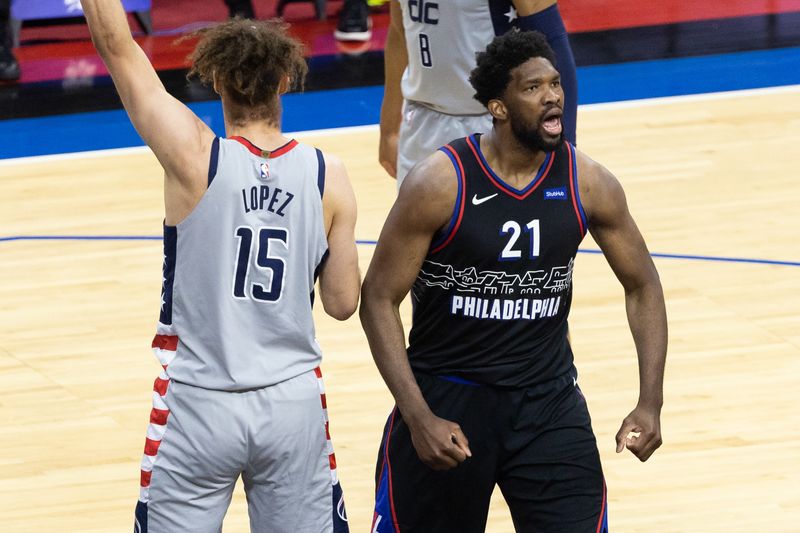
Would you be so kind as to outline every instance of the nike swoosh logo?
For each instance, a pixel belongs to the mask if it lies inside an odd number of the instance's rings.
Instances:
[[[472,204],[475,205],[479,205],[497,196],[497,192],[493,194],[479,199],[477,195],[473,196],[472,200]]]

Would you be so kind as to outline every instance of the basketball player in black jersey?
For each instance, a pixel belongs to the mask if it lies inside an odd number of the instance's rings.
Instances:
[[[376,364],[398,404],[387,421],[376,470],[376,503],[373,532],[484,532],[491,493],[497,483],[508,503],[517,532],[558,533],[607,532],[606,491],[597,446],[584,398],[579,388],[567,331],[567,318],[571,302],[573,266],[579,244],[589,230],[624,288],[628,319],[638,354],[640,386],[638,405],[624,419],[617,435],[617,453],[627,448],[643,462],[661,445],[660,417],[667,338],[666,314],[661,283],[644,241],[629,212],[622,187],[612,174],[561,138],[563,93],[550,49],[541,33],[513,32],[495,39],[480,55],[470,78],[478,99],[493,114],[493,131],[453,141],[416,166],[409,174],[386,221],[362,289],[361,317]],[[407,350],[397,307],[410,289],[414,303],[413,322]]]

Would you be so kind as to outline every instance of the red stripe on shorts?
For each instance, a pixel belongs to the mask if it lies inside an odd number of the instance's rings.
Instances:
[[[155,336],[152,342],[152,348],[158,348],[163,350],[176,351],[177,349],[179,337],[178,336],[170,335],[155,335]]]
[[[167,421],[169,414],[169,410],[165,410],[153,408],[152,407],[150,417],[150,422],[154,424],[161,425],[165,425]]]
[[[146,441],[144,450],[144,454],[151,457],[156,455],[161,442],[160,440],[153,440],[146,437]]]
[[[153,390],[158,393],[162,397],[166,395],[167,390],[169,383],[169,379],[165,380],[158,377],[155,381]]]

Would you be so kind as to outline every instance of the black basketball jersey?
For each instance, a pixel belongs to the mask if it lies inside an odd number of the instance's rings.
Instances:
[[[414,310],[408,352],[412,369],[438,375],[446,375],[502,387],[523,387],[552,379],[572,369],[573,357],[567,338],[567,321],[572,295],[572,271],[578,247],[587,230],[587,222],[579,198],[574,147],[566,142],[547,155],[536,176],[525,189],[519,190],[505,183],[489,166],[480,149],[480,134],[454,141],[440,149],[452,160],[458,179],[458,191],[453,214],[447,229],[435,237],[413,287]]]

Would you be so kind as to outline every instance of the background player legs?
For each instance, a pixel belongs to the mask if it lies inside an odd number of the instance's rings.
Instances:
[[[252,4],[252,0],[225,0],[225,3],[229,10],[229,16],[232,18],[238,16],[251,19],[255,18],[254,9]]]
[[[0,0],[0,81],[10,81],[17,80],[20,76],[20,71],[19,64],[12,52],[13,42],[10,24],[10,0]]]
[[[484,114],[480,115],[447,115],[411,101],[405,101],[399,136],[402,149],[398,150],[397,167],[397,187],[401,185],[402,181],[414,165],[436,151],[441,145],[441,140],[444,139],[448,142],[464,135],[464,132],[490,132],[492,124],[490,116]]]
[[[366,0],[344,0],[337,25],[334,36],[337,40],[346,41],[369,41],[372,35],[372,22],[369,16],[369,7]]]

